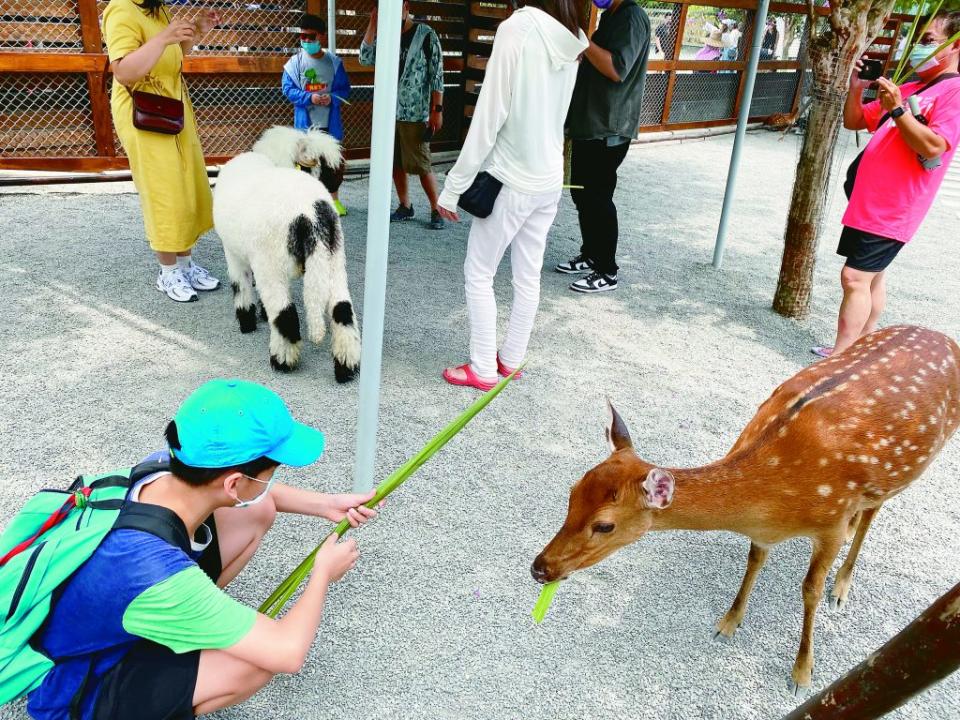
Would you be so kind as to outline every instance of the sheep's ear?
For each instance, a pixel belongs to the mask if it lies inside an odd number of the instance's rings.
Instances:
[[[316,158],[308,155],[309,145],[305,138],[298,140],[296,150],[297,163],[304,167],[315,167],[317,163]]]

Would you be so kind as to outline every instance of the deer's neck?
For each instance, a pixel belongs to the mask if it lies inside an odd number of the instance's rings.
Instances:
[[[767,509],[761,506],[770,498],[769,491],[759,493],[758,488],[776,487],[774,472],[777,468],[758,470],[752,462],[748,473],[742,462],[725,459],[701,468],[670,470],[677,482],[671,505],[655,514],[651,530],[728,530],[749,535],[761,517],[767,514]]]

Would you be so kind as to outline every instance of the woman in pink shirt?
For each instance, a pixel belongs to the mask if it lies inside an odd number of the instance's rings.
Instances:
[[[875,133],[860,158],[852,190],[847,186],[850,201],[842,222],[844,226],[837,253],[848,258],[840,276],[843,292],[834,347],[814,347],[812,352],[823,357],[846,349],[862,336],[874,331],[886,300],[885,271],[904,245],[911,240],[930,208],[960,140],[960,78],[957,73],[960,41],[955,41],[917,69],[918,80],[899,87],[883,77],[878,80],[878,99],[865,105],[861,97],[869,82],[858,79],[859,61],[850,81],[850,91],[844,109],[844,127],[855,130],[866,129]],[[960,11],[940,13],[929,26],[911,56],[911,64],[918,63],[960,31]],[[920,113],[916,114],[906,102],[913,95]]]

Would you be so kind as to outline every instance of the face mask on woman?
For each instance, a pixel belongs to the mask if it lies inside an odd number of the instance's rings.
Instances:
[[[321,48],[321,45],[319,41],[301,41],[301,46],[305,52],[311,55],[318,54]]]

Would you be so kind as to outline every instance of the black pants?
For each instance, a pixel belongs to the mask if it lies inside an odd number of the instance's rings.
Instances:
[[[578,211],[582,240],[581,253],[597,272],[608,274],[617,274],[616,254],[619,231],[617,210],[612,198],[618,181],[617,173],[630,147],[629,141],[609,148],[605,140],[573,140],[572,147],[571,183],[576,186],[583,186],[583,190],[572,189],[571,194]]]

